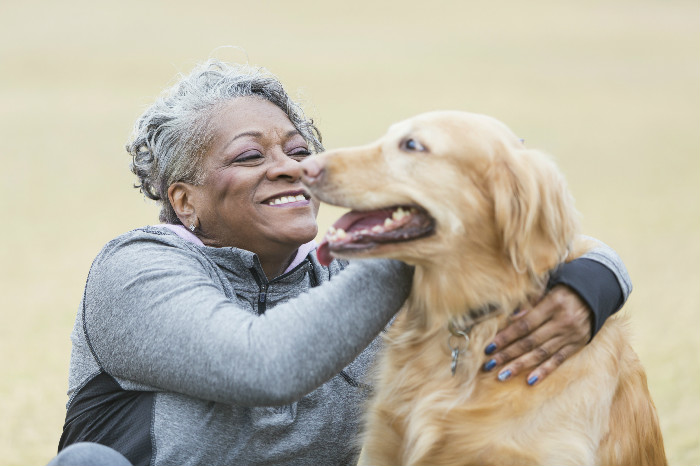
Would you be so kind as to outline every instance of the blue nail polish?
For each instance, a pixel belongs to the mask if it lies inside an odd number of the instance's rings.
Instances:
[[[508,369],[507,369],[498,374],[498,378],[500,381],[504,381],[508,379],[511,375],[511,371]]]
[[[489,355],[493,353],[494,352],[496,348],[496,344],[495,343],[491,343],[486,347],[485,352],[485,354]]]
[[[539,377],[537,375],[530,377],[527,381],[528,385],[533,385],[538,381]]]
[[[496,365],[498,363],[494,360],[496,359],[490,359],[484,366],[484,370],[489,371],[493,369]]]

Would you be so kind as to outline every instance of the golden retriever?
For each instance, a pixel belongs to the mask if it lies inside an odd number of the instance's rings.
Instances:
[[[398,259],[416,266],[411,296],[386,336],[386,346],[379,360],[375,391],[367,409],[361,461],[371,465],[665,465],[666,459],[656,412],[648,391],[645,373],[627,338],[623,320],[611,317],[592,341],[534,388],[526,385],[523,373],[506,384],[480,370],[486,359],[483,349],[508,322],[510,311],[543,295],[549,271],[562,262],[579,256],[591,247],[578,234],[577,215],[563,177],[549,158],[539,151],[529,149],[502,123],[489,117],[461,112],[430,112],[396,124],[374,144],[324,153],[303,163],[304,181],[320,200],[353,209],[331,228],[317,254],[325,263],[333,256],[345,258],[382,257]]]

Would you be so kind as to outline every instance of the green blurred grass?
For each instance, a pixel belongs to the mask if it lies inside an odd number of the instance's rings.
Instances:
[[[672,465],[700,464],[700,266],[700,137],[699,4],[689,1],[643,1],[533,2],[371,2],[333,3],[266,1],[257,2],[124,2],[109,5],[86,1],[42,2],[7,0],[0,5],[0,135],[2,222],[0,233],[0,291],[3,321],[0,331],[0,464],[44,464],[55,452],[63,420],[70,346],[69,335],[90,262],[105,242],[125,230],[156,221],[156,209],[134,191],[123,146],[134,120],[173,77],[211,55],[230,61],[247,60],[244,51],[216,47],[229,44],[243,46],[251,63],[267,66],[292,90],[300,88],[308,112],[319,123],[327,148],[366,143],[382,134],[389,124],[419,112],[441,108],[463,109],[493,115],[510,125],[530,145],[553,153],[569,180],[583,218],[585,231],[611,244],[625,260],[636,288],[626,308],[633,320],[634,343],[648,371],[650,389],[656,401]],[[325,206],[319,221],[324,229],[338,213]]]

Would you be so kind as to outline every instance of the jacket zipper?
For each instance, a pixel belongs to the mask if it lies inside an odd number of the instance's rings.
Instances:
[[[267,293],[268,285],[265,283],[261,283],[259,288],[258,301],[257,299],[258,305],[258,314],[263,314],[266,310],[266,305]]]
[[[266,277],[260,277],[255,268],[251,268],[250,270],[255,280],[259,287],[259,291],[257,299],[257,311],[259,315],[263,314],[266,310],[268,289],[270,285],[276,281],[283,278],[288,275],[293,273],[301,267],[310,267],[309,261],[304,261],[296,267],[288,272],[275,278],[271,281],[268,282]],[[315,278],[312,271],[309,272],[311,282],[311,286],[314,287],[317,285]]]
[[[258,315],[263,314],[266,310],[267,299],[267,295],[269,284],[266,277],[260,277],[256,270],[251,267],[250,271],[259,288],[259,292],[256,300],[257,304],[257,311]]]

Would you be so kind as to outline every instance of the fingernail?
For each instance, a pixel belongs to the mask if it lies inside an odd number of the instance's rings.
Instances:
[[[485,350],[485,354],[489,355],[493,353],[494,352],[496,348],[496,344],[492,342],[487,346]]]
[[[506,369],[498,374],[498,378],[500,381],[504,381],[508,379],[511,375],[511,371],[508,369]]]
[[[496,365],[497,363],[495,359],[490,359],[484,366],[484,370],[489,371],[493,369]]]
[[[532,376],[527,380],[528,385],[532,386],[533,385],[538,381],[539,377],[536,375]]]

